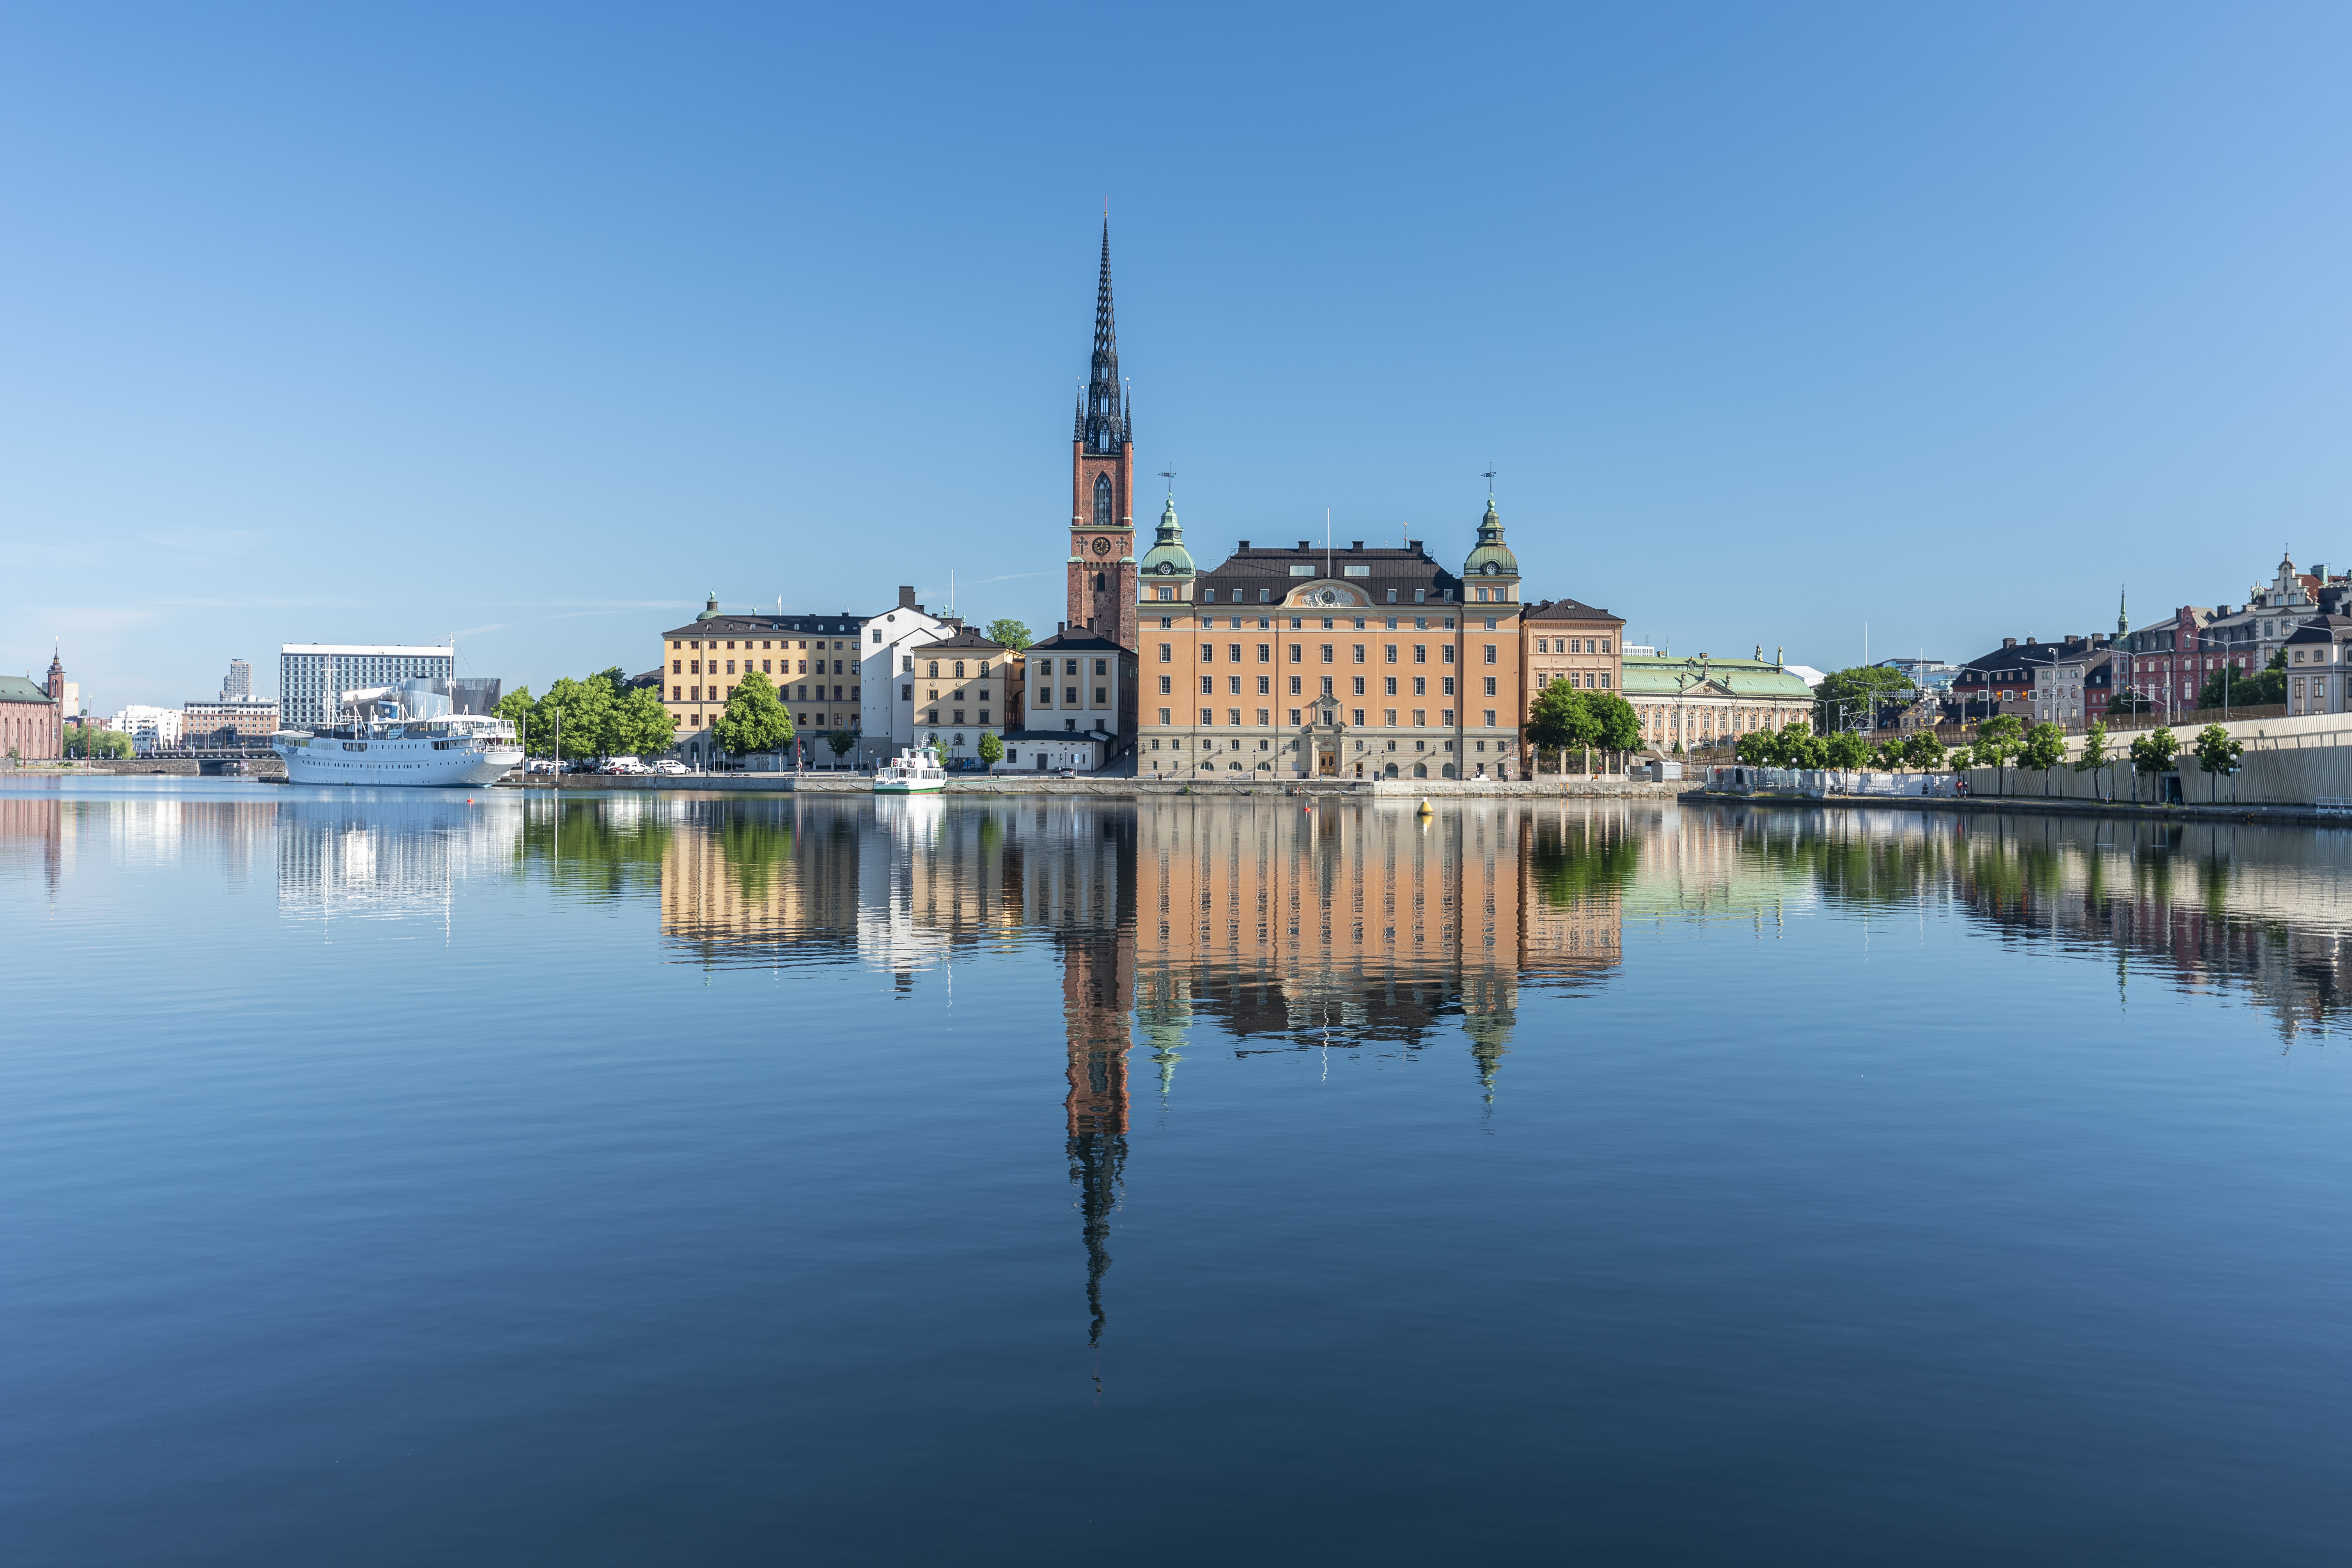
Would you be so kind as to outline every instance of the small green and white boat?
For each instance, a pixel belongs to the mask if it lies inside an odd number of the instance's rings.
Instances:
[[[927,752],[904,752],[875,773],[872,787],[875,795],[900,795],[938,794],[943,790],[947,773],[932,754]]]

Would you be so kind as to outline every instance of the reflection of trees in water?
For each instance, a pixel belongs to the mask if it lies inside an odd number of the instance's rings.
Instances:
[[[658,878],[664,853],[674,831],[670,814],[657,804],[626,798],[530,801],[519,849],[520,862],[537,865],[569,891],[597,897],[617,897]]]
[[[730,809],[723,814],[717,831],[719,848],[728,871],[740,895],[749,900],[764,897],[781,876],[789,873],[795,838],[791,822],[778,810]]]
[[[1527,874],[1540,900],[1555,907],[1572,907],[1593,896],[1621,896],[1639,868],[1642,842],[1622,815],[1583,815],[1573,819],[1539,816],[1533,820],[1527,847]]]
[[[1810,819],[1758,811],[1741,824],[1741,856],[1780,877],[1802,881],[1832,902],[1879,909],[1909,902],[1952,875],[1956,847],[1943,837],[1921,833],[1890,834],[1867,832],[1868,824],[1824,813]]]
[[[1868,907],[1948,894],[1979,920],[2013,939],[2113,949],[2125,985],[2135,969],[2158,968],[2179,988],[2238,990],[2272,1016],[2284,1036],[2342,1028],[2346,933],[2352,929],[2352,898],[2345,892],[2352,853],[2333,838],[2303,829],[2137,824],[2088,818],[1971,816],[1902,821],[1879,813],[1825,813],[1750,825],[1742,840],[1742,853],[1787,872],[1801,873],[1827,900]]]

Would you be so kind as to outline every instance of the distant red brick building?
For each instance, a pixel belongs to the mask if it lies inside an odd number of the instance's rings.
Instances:
[[[23,760],[53,759],[62,755],[63,705],[67,682],[60,658],[54,655],[45,688],[26,678],[0,676],[0,754]]]

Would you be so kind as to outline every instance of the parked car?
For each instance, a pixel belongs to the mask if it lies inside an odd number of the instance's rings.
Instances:
[[[663,758],[652,763],[649,771],[656,773],[666,774],[685,774],[691,772],[684,763],[675,758]]]
[[[1055,771],[1055,776],[1063,778],[1074,778],[1077,776],[1077,773],[1075,768],[1064,767]]]
[[[599,771],[605,775],[625,775],[646,773],[649,770],[635,756],[619,756],[609,759]]]
[[[526,763],[525,772],[531,774],[555,774],[566,771],[563,764],[552,759],[531,759]]]

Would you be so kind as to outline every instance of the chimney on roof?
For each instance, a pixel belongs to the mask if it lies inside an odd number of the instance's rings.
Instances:
[[[2004,637],[2003,642],[2003,649],[2014,648],[2017,645],[2017,639],[2013,637]]]
[[[1406,548],[1417,555],[1422,552],[1423,545],[1423,541],[1408,539],[1406,542]]]
[[[1240,540],[1237,548],[1239,552],[1247,552],[1251,547],[1251,542],[1247,540]]]
[[[1354,551],[1361,551],[1364,547],[1364,542],[1360,541],[1355,541],[1351,542],[1350,548]]]
[[[2037,646],[2037,639],[2030,634],[2025,639],[2027,646],[2031,647]]]
[[[898,590],[898,608],[911,610],[917,608],[915,595],[916,589],[911,585],[899,585]]]
[[[1066,623],[1056,623],[1056,634],[1059,635],[1066,631]]]
[[[1311,540],[1300,540],[1297,546],[1302,552],[1313,550]]]

